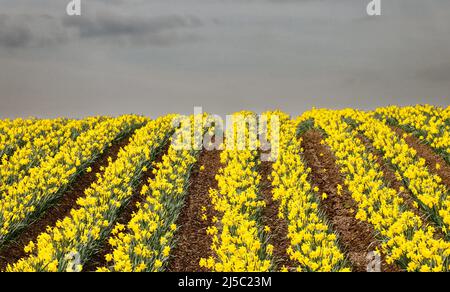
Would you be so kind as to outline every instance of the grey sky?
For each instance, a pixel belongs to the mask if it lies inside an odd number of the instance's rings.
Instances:
[[[276,107],[296,115],[314,106],[335,108],[356,107],[366,109],[389,104],[429,103],[446,106],[450,104],[450,0],[382,0],[383,17],[366,16],[365,8],[369,0],[107,0],[82,0],[83,17],[65,16],[65,7],[70,0],[0,0],[0,118],[32,115],[42,117],[68,116],[75,117],[97,114],[137,113],[155,116],[171,112],[191,113],[194,106],[202,106],[206,111],[223,114],[242,109],[260,111]]]

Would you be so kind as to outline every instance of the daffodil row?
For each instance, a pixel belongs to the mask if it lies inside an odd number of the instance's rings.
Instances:
[[[8,240],[38,216],[57,199],[62,195],[72,181],[81,173],[86,170],[91,163],[113,142],[141,126],[146,122],[146,118],[131,115],[128,115],[113,119],[109,119],[100,123],[90,130],[81,134],[77,139],[68,141],[54,157],[50,157],[41,162],[40,166],[29,170],[29,174],[16,184],[9,186],[0,201],[0,247]]]
[[[339,248],[336,235],[329,226],[319,210],[320,200],[319,195],[312,187],[308,180],[308,175],[311,170],[306,167],[301,157],[302,150],[301,145],[301,138],[297,139],[297,130],[300,120],[293,120],[283,124],[281,128],[280,143],[280,154],[278,159],[273,165],[272,177],[273,199],[280,202],[279,217],[288,221],[288,237],[291,242],[287,252],[293,262],[297,263],[296,271],[315,271],[319,272],[342,271],[350,271],[346,264],[344,255]]]
[[[417,202],[421,207],[442,230],[446,235],[450,230],[450,205],[449,190],[442,184],[442,180],[438,175],[430,173],[426,165],[425,159],[418,157],[416,151],[408,146],[405,140],[397,135],[391,128],[384,123],[374,118],[368,113],[353,110],[345,111],[347,121],[356,127],[355,129],[371,140],[375,148],[384,154],[384,159],[388,161],[395,169],[398,177],[402,179],[405,184],[414,196]]]
[[[167,154],[163,156],[162,160],[153,170],[154,176],[142,189],[141,194],[144,198],[143,202],[138,204],[138,209],[127,225],[117,224],[112,232],[109,242],[113,249],[112,253],[106,255],[108,266],[99,268],[98,271],[132,272],[156,272],[163,271],[167,264],[170,252],[175,246],[174,236],[178,228],[176,223],[185,201],[185,196],[188,188],[191,171],[196,162],[200,151],[191,145],[191,149],[176,149],[182,143],[181,138],[190,135],[192,138],[194,128],[183,127],[184,121],[181,121],[181,126],[173,137]],[[207,115],[197,115],[204,126]],[[184,120],[193,122],[194,116]],[[215,129],[209,128],[210,133]]]
[[[0,159],[3,161],[16,150],[22,147],[27,143],[30,142],[39,137],[45,136],[49,131],[56,131],[66,124],[69,120],[61,118],[53,119],[37,120],[33,119],[23,120],[19,119],[9,123],[7,123],[7,127],[4,128],[4,133],[0,135]]]
[[[407,132],[411,133],[428,145],[448,163],[450,163],[450,124],[444,112],[440,109],[430,105],[417,105],[415,106],[404,107],[392,106],[384,108],[380,108],[375,111],[375,116],[387,121],[388,124],[400,127]]]
[[[6,143],[2,143],[9,139],[14,130],[18,131],[17,130],[16,128],[18,128],[31,125],[37,121],[37,119],[33,118],[24,119],[20,118],[16,118],[18,119],[12,119],[14,120],[8,119],[0,120],[0,140],[2,145]]]
[[[27,142],[23,147],[15,151],[13,155],[3,160],[3,162],[0,166],[0,175],[1,179],[0,184],[0,198],[2,197],[8,186],[18,183],[21,180],[28,174],[30,169],[35,167],[39,167],[40,163],[45,160],[55,156],[59,149],[69,140],[74,140],[82,133],[96,125],[105,118],[94,117],[81,120],[72,120],[58,130],[48,132],[48,134]]]
[[[12,121],[8,119],[2,120],[1,118],[0,120],[0,135],[4,134],[6,129],[10,128],[12,124]]]
[[[149,122],[142,128],[136,131],[129,144],[121,149],[116,160],[110,162],[103,175],[85,191],[85,196],[77,200],[77,207],[71,210],[70,215],[57,222],[55,226],[48,228],[47,232],[39,235],[36,243],[32,242],[25,249],[30,255],[20,260],[15,264],[8,266],[7,271],[81,271],[85,263],[98,251],[101,244],[109,235],[120,212],[131,200],[133,193],[136,189],[143,174],[151,164],[168,140],[173,131],[172,123],[173,115],[168,115]]]
[[[215,256],[201,259],[200,266],[218,272],[258,271],[262,272],[271,270],[272,264],[271,257],[274,247],[267,243],[268,237],[264,227],[260,225],[260,216],[261,208],[265,207],[265,202],[260,198],[259,189],[261,178],[258,173],[259,159],[259,154],[257,150],[232,150],[228,148],[220,154],[221,163],[225,166],[220,169],[216,177],[218,184],[218,189],[210,189],[210,195],[212,203],[220,218],[213,218],[213,221],[217,221],[216,225],[209,227],[207,231],[212,238],[212,250]],[[247,149],[245,145],[236,145],[240,143],[247,143],[257,140],[258,131],[254,128],[254,124],[245,125],[245,141],[237,139],[236,122],[234,126],[227,129],[228,133],[227,138],[234,137],[235,149]],[[251,112],[240,112],[233,115],[235,119],[252,116]]]
[[[441,113],[441,115],[447,126],[450,126],[450,106],[446,107],[448,108],[442,110]]]
[[[9,120],[10,119],[4,120],[0,120],[0,159],[2,159],[5,154],[9,154],[14,150],[10,147],[15,147],[18,146],[11,142],[16,136],[20,138],[20,135],[24,135],[25,133],[24,129],[37,121],[37,119],[32,118],[28,119],[24,119],[18,118],[19,119]]]
[[[402,268],[408,271],[445,271],[449,270],[450,243],[442,239],[435,239],[435,229],[425,224],[420,217],[407,210],[402,199],[394,189],[390,188],[384,180],[382,171],[375,158],[366,148],[362,141],[358,139],[357,132],[343,120],[358,113],[350,110],[340,111],[314,110],[304,114],[303,119],[313,119],[316,128],[323,130],[327,136],[324,141],[335,154],[336,162],[341,169],[341,173],[345,176],[345,183],[358,206],[356,219],[372,224],[382,241],[381,250],[386,257],[387,264],[396,263]]]

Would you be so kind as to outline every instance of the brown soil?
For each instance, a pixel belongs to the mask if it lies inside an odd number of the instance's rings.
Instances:
[[[217,189],[218,185],[215,176],[221,166],[220,157],[220,151],[215,150],[211,151],[203,150],[200,155],[197,163],[197,167],[204,166],[205,171],[194,171],[191,177],[191,183],[186,198],[186,203],[177,221],[177,225],[181,226],[177,234],[177,245],[172,251],[167,270],[171,272],[190,272],[207,271],[206,269],[200,268],[199,263],[201,258],[207,258],[214,255],[211,249],[212,239],[207,233],[207,227],[214,225],[212,218],[217,215],[209,196],[209,188]],[[202,206],[206,207],[207,221],[201,220],[202,210]]]
[[[37,236],[46,231],[47,226],[54,226],[58,220],[61,220],[70,214],[70,212],[75,205],[78,198],[84,196],[84,192],[91,184],[97,180],[97,174],[101,174],[104,172],[99,169],[108,165],[108,158],[111,157],[113,161],[116,159],[120,150],[130,142],[131,133],[122,139],[114,143],[99,156],[91,166],[92,171],[88,173],[82,173],[71,185],[66,193],[53,205],[39,218],[36,221],[29,225],[12,241],[8,245],[4,246],[0,252],[0,270],[4,270],[8,264],[11,264],[26,256],[23,248],[31,241],[36,242]]]
[[[333,229],[337,234],[341,245],[346,253],[351,264],[354,272],[362,272],[366,271],[369,264],[367,257],[368,253],[374,250],[381,245],[374,235],[376,234],[372,226],[355,218],[355,214],[357,209],[357,205],[346,187],[342,176],[336,163],[334,155],[328,147],[320,144],[323,135],[317,131],[310,130],[303,135],[302,147],[304,148],[304,157],[308,165],[311,169],[310,179],[319,189],[319,194],[326,193],[328,198],[321,201],[321,209],[323,210]],[[398,271],[398,268],[389,265],[382,259],[381,271]],[[338,183],[343,187],[342,194],[338,196],[337,189]]]
[[[262,224],[269,227],[271,231],[270,230],[269,244],[274,245],[273,256],[274,262],[278,271],[283,266],[292,271],[297,265],[292,261],[287,253],[287,250],[290,245],[290,242],[287,236],[288,234],[288,225],[285,219],[279,218],[278,216],[280,205],[279,201],[274,201],[272,194],[273,187],[268,177],[272,171],[273,162],[261,162],[259,169],[259,173],[261,176],[261,191],[262,199],[266,202],[266,206],[263,210],[262,215]]]
[[[383,155],[381,152],[374,148],[369,139],[362,135],[358,135],[358,137],[365,146],[369,153],[371,153],[375,158],[383,174],[383,178],[386,183],[388,187],[392,188],[397,191],[399,195],[403,198],[405,203],[409,210],[413,211],[417,215],[424,219],[427,217],[413,206],[414,198],[413,194],[405,187],[402,181],[397,180],[394,169],[383,159]],[[402,187],[406,190],[400,191]]]
[[[131,220],[133,213],[137,212],[138,209],[137,204],[143,202],[146,197],[141,195],[141,191],[144,185],[148,183],[149,180],[154,179],[155,175],[152,171],[153,171],[154,167],[149,167],[147,171],[143,175],[130,200],[126,206],[120,211],[120,214],[114,225],[117,224],[121,224],[125,225]],[[105,256],[113,252],[113,247],[109,243],[109,235],[101,244],[99,249],[100,251],[92,256],[87,263],[83,264],[83,271],[89,272],[93,272],[97,270],[97,268],[107,266],[107,264]],[[162,157],[167,154],[169,147],[169,143],[165,143],[167,144],[160,150],[155,159],[153,163],[158,163],[162,161]]]
[[[361,135],[357,136],[364,144],[369,152],[373,154],[382,171],[384,180],[387,184],[387,186],[392,188],[396,190],[399,195],[404,200],[404,204],[408,210],[413,212],[413,213],[421,218],[423,222],[433,226],[436,228],[435,234],[437,238],[444,238],[444,234],[442,233],[440,228],[420,209],[414,207],[413,203],[415,202],[414,196],[408,188],[404,185],[402,181],[397,180],[393,167],[382,158],[383,154],[379,151],[373,147],[373,146],[367,138]],[[405,191],[401,191],[401,187],[403,187]]]
[[[408,136],[405,140],[409,146],[417,151],[417,155],[422,158],[426,159],[426,165],[431,173],[440,176],[442,179],[442,183],[448,188],[450,188],[450,165],[448,165],[442,157],[435,153],[431,147],[420,142],[420,140],[412,135],[408,135]],[[398,136],[403,137],[404,131],[398,127],[391,127],[396,132]],[[435,168],[438,163],[440,165],[440,169]]]

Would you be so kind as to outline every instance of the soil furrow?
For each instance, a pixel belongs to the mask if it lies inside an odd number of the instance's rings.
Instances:
[[[344,179],[341,174],[333,153],[327,146],[321,144],[322,136],[320,132],[314,130],[310,130],[303,135],[302,147],[304,148],[304,157],[309,168],[311,168],[310,180],[319,190],[319,194],[325,193],[327,198],[321,200],[321,208],[332,227],[338,236],[340,244],[347,256],[352,266],[352,270],[356,272],[365,272],[373,259],[367,256],[373,251],[380,246],[380,242],[376,238],[375,231],[371,225],[356,219],[355,215],[357,208],[356,204],[344,183]],[[398,271],[397,267],[387,265],[382,257],[381,267],[381,271]],[[342,186],[342,192],[338,193],[338,185]]]
[[[149,180],[153,179],[156,176],[153,172],[154,167],[149,167],[147,171],[143,175],[128,204],[122,209],[120,214],[114,225],[119,224],[127,225],[131,219],[133,214],[138,210],[137,203],[141,203],[145,200],[145,196],[141,195],[141,191],[143,186],[147,184]],[[99,267],[103,267],[107,265],[105,256],[113,252],[113,247],[109,243],[109,236],[101,243],[100,247],[99,252],[94,255],[90,258],[88,262],[83,265],[83,271],[88,272],[92,272],[96,271]],[[167,154],[169,147],[169,143],[167,143],[158,153],[153,163],[158,163],[162,161],[162,157]]]
[[[409,146],[416,151],[418,156],[425,159],[427,167],[430,173],[438,175],[442,179],[442,183],[448,188],[450,188],[450,165],[448,165],[442,157],[435,153],[431,147],[420,142],[420,140],[412,135],[409,135],[404,139]],[[392,127],[399,137],[403,137],[405,133],[401,128],[397,127]]]
[[[207,258],[214,255],[211,249],[212,239],[207,233],[207,228],[215,224],[212,219],[217,215],[212,204],[209,194],[210,189],[217,189],[218,184],[215,178],[221,165],[220,158],[220,151],[214,150],[213,151],[203,150],[200,155],[192,174],[190,184],[183,209],[177,221],[177,225],[180,227],[176,235],[177,239],[176,247],[172,251],[171,258],[168,265],[168,271],[173,272],[190,272],[207,271],[199,266],[200,258]],[[201,219],[203,214],[207,216],[206,220]],[[205,170],[199,170],[202,165]],[[202,211],[202,207],[206,208],[205,212]]]
[[[290,241],[288,238],[288,225],[286,220],[278,217],[280,205],[278,201],[273,200],[272,192],[273,188],[271,182],[268,177],[272,171],[273,162],[265,162],[263,161],[259,167],[259,173],[261,176],[261,195],[267,206],[263,209],[262,216],[262,224],[270,228],[269,244],[273,245],[273,259],[277,270],[279,270],[283,267],[286,267],[289,271],[293,270],[296,266],[287,253],[287,250],[290,245]]]
[[[4,270],[8,264],[11,264],[26,256],[24,248],[30,241],[35,241],[40,234],[46,231],[47,226],[54,226],[58,220],[61,220],[70,214],[70,212],[75,205],[78,198],[84,196],[84,191],[91,186],[91,184],[97,180],[97,175],[103,174],[104,170],[108,165],[108,160],[111,156],[112,161],[116,160],[120,150],[130,142],[130,138],[132,134],[128,135],[114,143],[101,154],[90,167],[93,171],[82,173],[71,185],[66,193],[59,198],[57,202],[46,210],[41,217],[31,224],[26,227],[18,236],[0,251],[0,270]]]
[[[436,236],[439,238],[443,238],[444,235],[440,232],[435,223],[430,220],[429,217],[422,210],[415,207],[414,204],[415,201],[414,196],[410,190],[403,183],[403,181],[397,179],[395,172],[392,166],[383,159],[383,154],[372,146],[370,140],[360,134],[358,137],[366,147],[369,152],[374,156],[383,174],[383,178],[386,183],[388,187],[395,189],[399,195],[404,201],[404,205],[410,211],[421,218],[424,222],[437,228],[436,231]]]
[[[404,186],[403,182],[398,180],[395,174],[395,170],[382,158],[383,154],[372,146],[371,141],[362,135],[358,135],[358,137],[365,146],[368,152],[373,155],[383,174],[383,178],[386,183],[388,187],[395,189],[399,195],[403,198],[405,203],[408,208],[423,219],[427,217],[422,214],[420,213],[418,209],[413,207],[414,199],[413,194]]]

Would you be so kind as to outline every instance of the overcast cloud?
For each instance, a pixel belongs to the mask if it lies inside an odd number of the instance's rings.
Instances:
[[[203,106],[206,111],[223,114],[243,109],[259,111],[278,108],[296,115],[314,106],[335,108],[352,107],[367,109],[390,104],[430,103],[443,106],[450,105],[450,0],[382,0],[382,17],[368,17],[364,8],[370,0],[89,0],[82,0],[82,17],[65,16],[65,7],[70,0],[0,0],[0,118],[32,115],[42,117],[68,116],[75,117],[98,114],[136,113],[156,116],[170,112],[191,113],[194,106]]]

